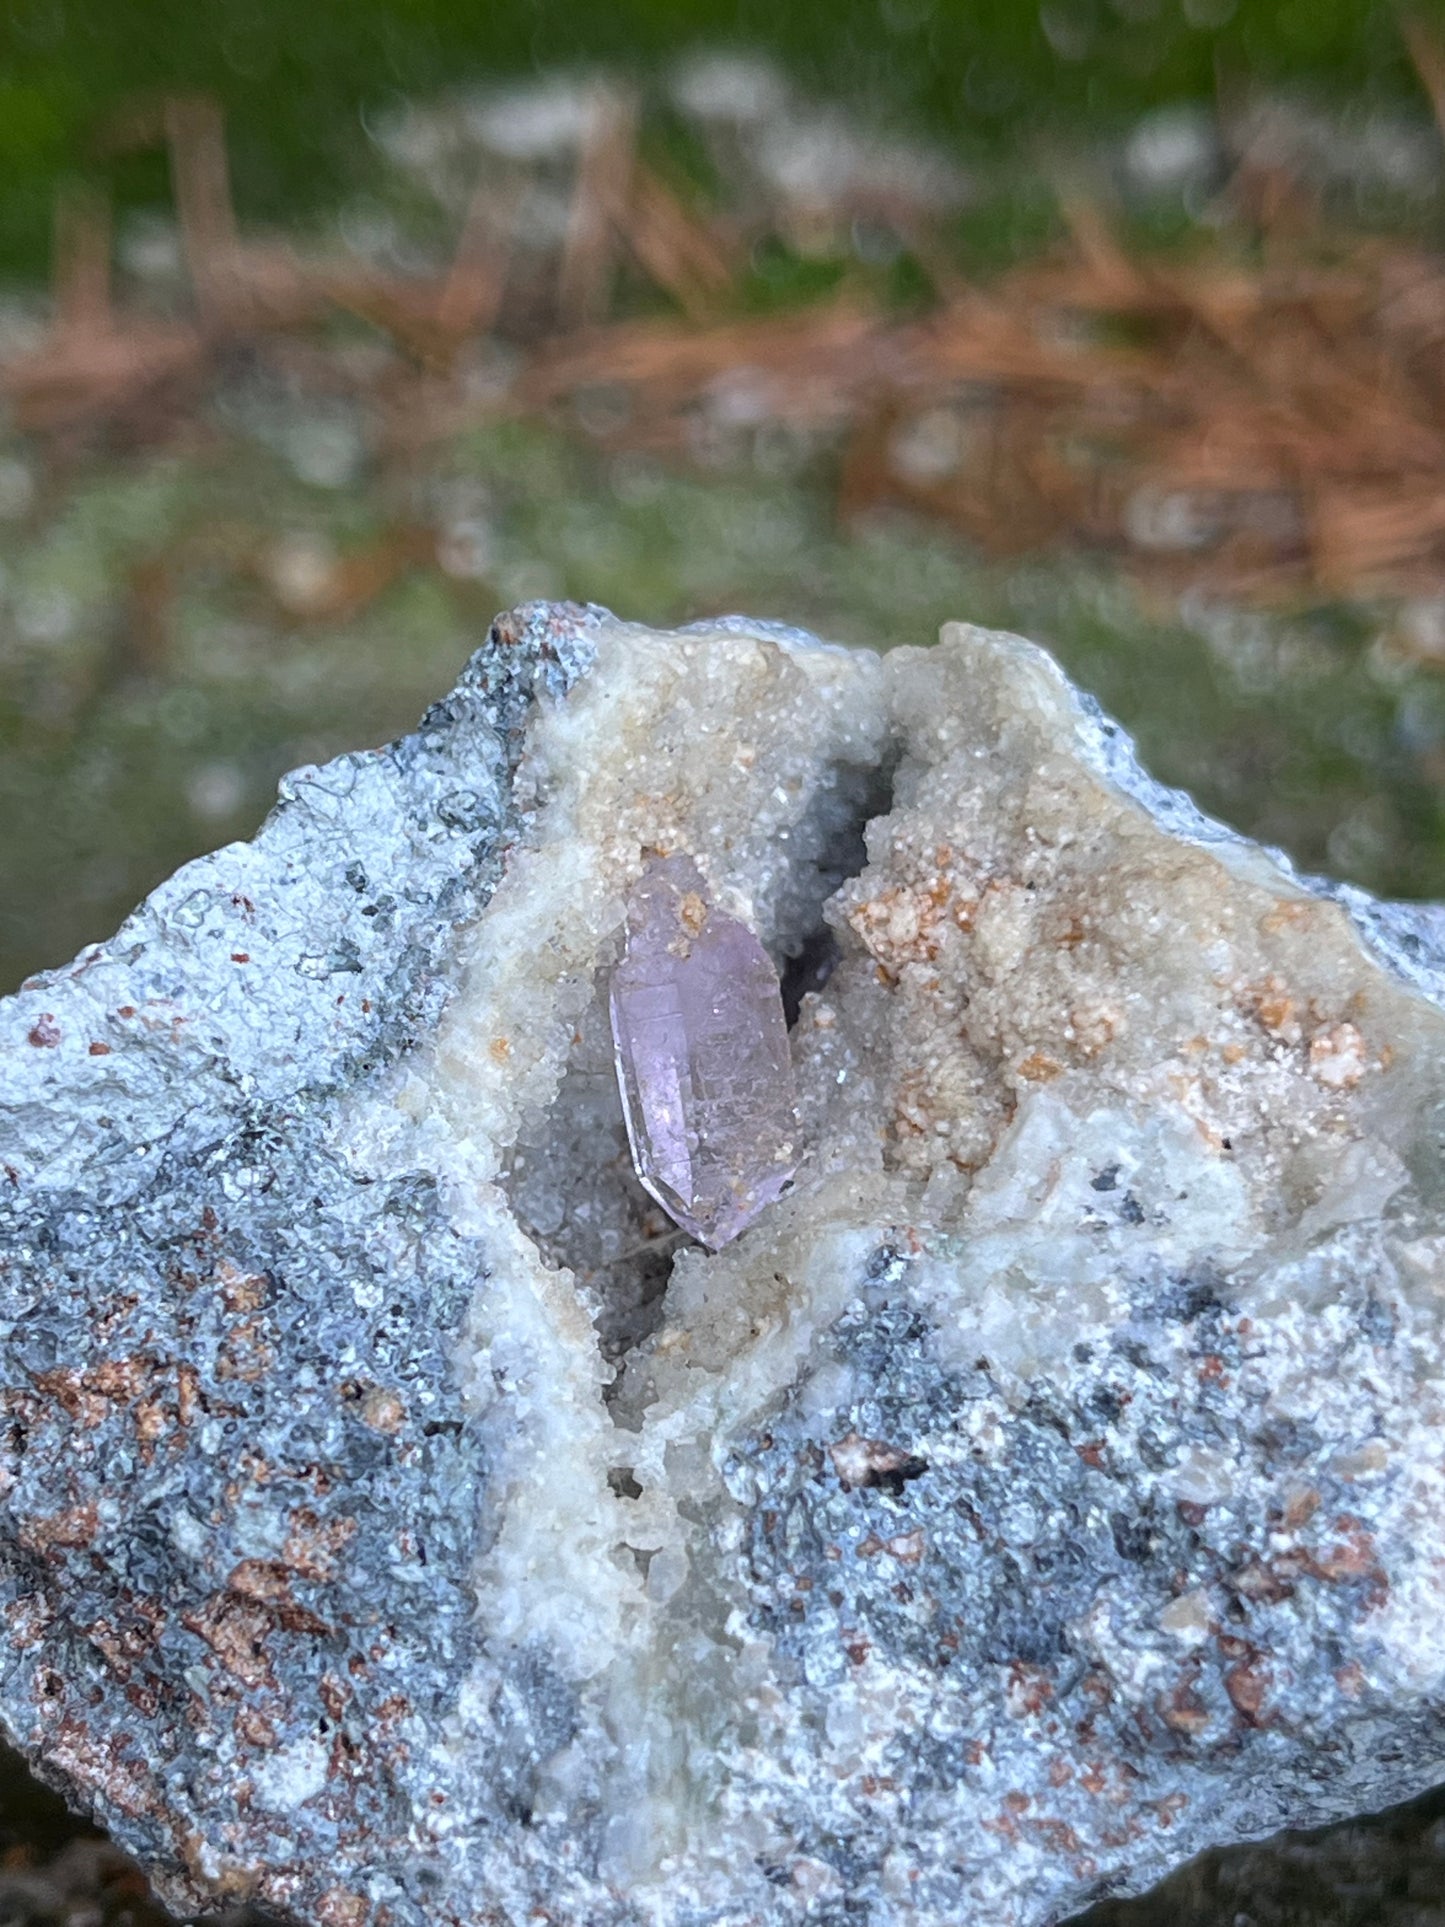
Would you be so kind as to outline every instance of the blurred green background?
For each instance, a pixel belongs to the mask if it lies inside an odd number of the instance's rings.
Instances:
[[[121,103],[150,90],[213,90],[229,109],[238,204],[248,217],[286,222],[344,192],[355,166],[358,126],[396,100],[429,98],[465,79],[517,76],[602,62],[654,75],[683,48],[702,45],[767,49],[809,96],[856,102],[860,114],[924,128],[970,155],[1014,150],[1036,138],[1090,138],[1165,102],[1212,99],[1222,76],[1332,96],[1355,107],[1418,101],[1419,88],[1399,33],[1400,9],[1363,0],[1062,0],[1042,8],[1017,0],[735,0],[614,0],[602,7],[575,0],[352,0],[291,7],[272,0],[11,0],[0,23],[0,268],[34,272],[45,263],[54,175],[83,165],[97,126]],[[1410,12],[1436,19],[1439,0],[1428,0]],[[155,193],[155,171],[130,192]]]
[[[661,624],[737,608],[875,647],[927,641],[953,616],[1028,632],[1133,729],[1153,770],[1303,863],[1399,896],[1445,895],[1445,587],[1432,525],[1401,538],[1409,567],[1333,569],[1327,535],[1278,535],[1291,567],[1259,582],[1222,556],[1218,494],[1133,490],[1108,541],[1087,518],[1005,541],[1012,510],[967,463],[968,423],[998,403],[998,383],[965,382],[881,427],[894,482],[850,497],[870,400],[796,414],[758,325],[862,311],[899,330],[1004,287],[1026,334],[1031,272],[1082,258],[1104,282],[1138,260],[1234,280],[1316,268],[1425,292],[1399,366],[1416,375],[1445,227],[1445,167],[1429,94],[1445,9],[1335,0],[656,0],[354,1],[10,0],[0,30],[0,991],[101,936],[177,862],[256,826],[284,769],[404,730],[452,680],[496,609],[533,596],[574,596]],[[1209,1858],[1153,1898],[1096,1909],[1097,1925],[1445,1922],[1437,1798],[1370,1826]],[[73,1832],[13,1763],[0,1781],[0,1913],[19,1921],[139,1918],[152,1907],[132,1872]],[[569,312],[566,266],[597,98],[630,103],[633,149],[665,201]],[[662,422],[608,369],[606,324],[655,326],[710,343],[709,377]],[[522,214],[507,246],[482,263],[507,289],[439,338],[476,184]],[[279,293],[263,318],[227,283],[207,298],[194,253],[234,224],[247,246],[280,248]],[[1040,306],[1040,340],[1074,327],[1090,348],[1194,349],[1153,325],[1147,274],[1123,320]],[[1410,521],[1386,439],[1354,477],[1360,516]],[[1361,339],[1395,342],[1371,305],[1319,329],[1320,378]],[[540,395],[528,374],[574,337],[587,345],[587,375]],[[1420,408],[1412,475],[1428,488],[1442,409]],[[1103,215],[1107,246],[1071,204],[1076,193]],[[1280,490],[1241,512],[1264,526]],[[1045,381],[1020,406],[1054,408]]]

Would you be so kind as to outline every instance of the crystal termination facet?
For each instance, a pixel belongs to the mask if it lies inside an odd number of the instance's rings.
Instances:
[[[784,1189],[797,1167],[798,1124],[793,1073],[778,975],[760,941],[746,925],[713,906],[694,860],[682,854],[653,859],[629,900],[626,950],[612,977],[610,1003],[617,1070],[635,1168],[642,1183],[679,1225],[714,1250],[736,1238]]]

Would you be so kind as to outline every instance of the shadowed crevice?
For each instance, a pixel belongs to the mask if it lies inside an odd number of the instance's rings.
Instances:
[[[839,765],[832,771],[830,787],[821,795],[819,807],[826,807],[832,817],[816,861],[807,865],[798,899],[807,914],[780,938],[776,947],[781,956],[780,977],[786,1020],[790,1029],[796,1024],[804,997],[823,988],[842,957],[837,937],[823,915],[825,903],[849,880],[862,872],[867,862],[866,832],[868,824],[892,810],[894,780],[901,755],[893,744],[877,765]]]

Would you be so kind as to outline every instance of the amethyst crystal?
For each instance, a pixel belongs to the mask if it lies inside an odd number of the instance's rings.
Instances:
[[[695,862],[681,854],[652,860],[629,901],[626,951],[611,980],[611,1012],[616,1062],[634,1163],[641,1182],[679,1225],[715,1250],[735,1238],[781,1193],[797,1167],[798,1125],[793,1075],[778,975],[754,932],[712,904]]]

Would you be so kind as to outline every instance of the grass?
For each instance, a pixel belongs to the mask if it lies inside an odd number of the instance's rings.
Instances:
[[[806,91],[845,100],[858,114],[933,130],[961,155],[997,156],[1117,129],[1161,102],[1207,98],[1250,77],[1266,85],[1298,87],[1359,106],[1420,100],[1394,7],[1365,0],[1008,0],[619,0],[602,7],[569,0],[324,0],[305,7],[261,0],[10,0],[0,26],[0,274],[34,274],[46,260],[55,177],[92,166],[96,132],[127,102],[158,91],[210,90],[224,103],[232,133],[238,202],[245,220],[294,222],[330,204],[353,177],[366,123],[400,97],[426,97],[448,86],[599,62],[654,76],[684,47],[739,44],[772,52]],[[121,203],[159,200],[159,162],[149,157],[115,167]],[[1445,0],[1417,0],[1412,11],[1427,21],[1445,21]]]

